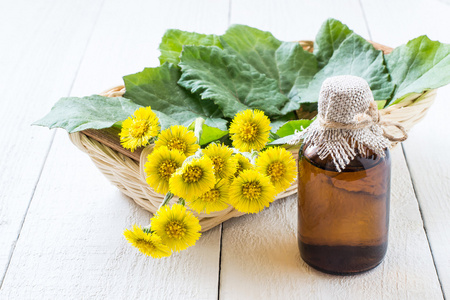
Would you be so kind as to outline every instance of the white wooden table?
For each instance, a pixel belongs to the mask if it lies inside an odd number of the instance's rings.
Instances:
[[[123,230],[135,222],[145,224],[151,216],[124,196],[101,175],[88,158],[71,144],[65,132],[28,126],[35,120],[43,116],[60,96],[81,96],[97,93],[120,82],[122,76],[158,64],[158,43],[167,28],[222,34],[231,23],[242,23],[270,31],[281,40],[313,39],[321,23],[328,17],[338,18],[366,38],[394,47],[422,34],[428,34],[430,38],[450,43],[450,0],[376,0],[309,1],[305,0],[160,0],[82,0],[72,1],[50,0],[2,0],[0,4],[0,144],[0,299],[322,299],[441,299],[450,296],[450,98],[450,86],[441,88],[435,103],[424,120],[411,131],[409,140],[393,151],[393,170],[390,239],[387,257],[377,269],[361,275],[348,277],[325,275],[310,268],[300,259],[296,234],[296,197],[277,202],[262,213],[230,220],[204,234],[196,246],[164,260],[149,259],[127,244],[122,235]]]

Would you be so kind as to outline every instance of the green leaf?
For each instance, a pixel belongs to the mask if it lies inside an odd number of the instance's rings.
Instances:
[[[210,34],[210,35],[184,31],[176,29],[168,29],[165,33],[159,46],[159,50],[161,51],[161,55],[159,57],[160,63],[162,64],[166,62],[173,63],[175,66],[179,63],[183,45],[195,45],[212,46],[216,46],[222,48],[219,39],[217,35]]]
[[[387,100],[377,100],[375,101],[377,105],[378,110],[379,109],[383,109],[385,107]]]
[[[276,133],[278,129],[288,121],[296,119],[296,116],[294,112],[291,112],[283,116],[273,120],[272,119],[270,124],[271,128],[271,132],[273,133]]]
[[[176,68],[173,64],[165,63],[163,65],[155,68],[146,68],[141,72],[123,77],[126,89],[125,97],[140,105],[146,106],[150,106],[155,110],[159,111],[169,116],[180,124],[187,126],[198,117],[202,117],[208,125],[225,130],[227,121],[223,119],[223,115],[218,106],[211,101],[201,101],[197,95],[194,95],[177,84],[181,74],[180,70]]]
[[[258,29],[243,25],[233,25],[228,28],[225,34],[220,37],[223,48],[231,52],[241,59],[255,68],[260,73],[264,74],[268,77],[273,79],[278,80],[279,74],[275,57],[275,52],[282,43],[278,40],[269,32],[262,31]]]
[[[269,116],[279,116],[284,114],[280,110],[288,100],[286,97],[279,92],[276,80],[271,79],[262,74],[257,71],[250,65],[237,60],[235,56],[227,52],[216,47],[192,46],[185,46],[181,58],[180,66],[182,71],[182,75],[178,83],[192,92],[201,94],[201,98],[212,100],[221,108],[225,117],[232,118],[237,113],[243,110],[251,108],[257,108],[262,110]],[[206,105],[213,101],[202,101]]]
[[[400,103],[401,102],[410,102],[410,101],[414,102],[423,99],[423,95],[424,96],[428,94],[426,92],[430,90],[425,90],[424,93],[420,94],[421,93],[409,93],[400,97],[396,99],[392,99],[387,105],[384,106],[389,106]]]
[[[284,113],[298,109],[301,98],[299,94],[299,90],[306,88],[315,75],[318,71],[318,67],[316,58],[313,54],[306,51],[297,43],[285,42],[277,49],[275,54],[276,56],[277,66],[280,73],[279,77],[281,90],[290,100],[283,109]]]
[[[276,50],[276,56],[277,66],[280,72],[280,81],[282,93],[289,94],[294,86],[301,87],[306,87],[318,70],[317,61],[316,57],[310,52],[304,50],[299,43],[285,42]]]
[[[296,130],[301,131],[302,131],[308,127],[313,121],[304,119],[302,120],[293,120],[286,123],[281,127],[280,128],[276,133],[279,137],[283,137],[287,136],[292,135],[294,134]]]
[[[33,125],[45,126],[49,128],[62,128],[66,130],[70,133],[88,129],[99,129],[112,127],[117,122],[124,120],[134,113],[135,110],[142,106],[134,103],[127,99],[120,97],[109,98],[97,95],[82,97],[84,98],[70,97],[61,98],[46,116],[39,120],[33,123]]]
[[[161,130],[167,129],[169,127],[175,125],[179,125],[179,122],[171,117],[163,113],[156,110],[152,109],[158,117],[161,128]]]
[[[281,137],[267,144],[271,146],[281,145],[285,145],[289,143],[294,137],[295,139],[295,134],[296,130],[300,132],[301,132],[309,126],[313,121],[314,120],[293,120],[288,122],[284,125],[277,131],[277,135]]]
[[[304,50],[298,43],[292,42],[287,42],[283,43],[275,38],[271,33],[259,30],[248,26],[240,25],[232,25],[220,39],[224,49],[235,55],[239,59],[255,68],[258,72],[276,80],[281,93],[285,95],[289,100],[281,110],[282,114],[286,114],[299,108],[300,97],[298,93],[298,88],[308,84],[318,70],[316,59],[314,55]]]
[[[224,131],[218,128],[209,126],[205,124],[202,127],[202,133],[200,139],[200,145],[204,145],[209,143],[220,139],[229,133],[227,132],[229,131]]]
[[[307,88],[300,91],[302,93],[301,102],[317,102],[323,81],[329,77],[340,75],[352,75],[364,78],[368,83],[373,93],[375,100],[382,100],[389,99],[392,94],[394,87],[392,83],[387,69],[384,63],[383,54],[381,51],[377,50],[368,42],[354,33],[353,35],[344,40],[338,49],[336,50],[326,66],[317,73]]]
[[[396,87],[392,100],[389,104],[393,104],[398,99],[407,96],[411,93],[421,93],[428,89],[434,89],[445,85],[450,82],[450,45],[441,43],[437,41],[432,41],[426,36],[420,36],[397,48],[390,54],[385,56],[386,63],[393,81],[396,85]]]
[[[346,25],[337,20],[330,18],[324,22],[319,31],[316,37],[314,44],[314,53],[317,58],[319,68],[323,68],[328,62],[330,60],[334,53],[340,46],[344,40],[345,40],[353,34],[353,31],[349,29]]]
[[[296,136],[293,134],[275,140],[267,144],[270,145],[284,145],[286,144],[294,138]]]

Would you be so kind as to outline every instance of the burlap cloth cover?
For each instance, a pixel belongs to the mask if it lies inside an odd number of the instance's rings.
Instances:
[[[368,83],[362,78],[348,75],[331,77],[325,80],[322,85],[319,97],[317,119],[305,130],[297,135],[290,143],[298,143],[302,138],[304,143],[318,147],[319,158],[324,159],[330,155],[338,171],[342,171],[358,153],[364,154],[366,149],[370,149],[379,156],[384,156],[386,148],[390,146],[390,141],[404,141],[407,137],[407,133],[402,126],[394,122],[383,121],[381,118]],[[397,138],[385,132],[385,126],[395,126],[404,134]]]

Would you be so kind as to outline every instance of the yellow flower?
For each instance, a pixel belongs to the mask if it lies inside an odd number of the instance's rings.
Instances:
[[[172,175],[177,169],[181,167],[183,162],[186,158],[184,154],[177,150],[170,150],[164,146],[153,150],[153,152],[147,157],[147,161],[144,166],[144,170],[147,176],[146,180],[149,185],[157,192],[162,194],[166,194],[169,190],[169,180]]]
[[[240,174],[233,182],[230,186],[230,196],[229,200],[231,205],[237,210],[244,213],[259,213],[264,207],[268,207],[271,202],[273,202],[276,194],[275,189],[270,180],[271,179],[255,170],[243,170]]]
[[[180,251],[194,245],[201,235],[200,231],[201,227],[197,218],[181,204],[174,204],[171,208],[167,205],[161,207],[151,221],[152,230],[154,230],[161,238],[164,244],[166,244],[171,250]]]
[[[258,171],[263,174],[270,177],[270,179],[275,188],[277,193],[279,193],[287,189],[295,179],[296,175],[296,163],[291,153],[283,148],[277,147],[273,147],[261,152],[255,163]]]
[[[250,162],[248,158],[239,153],[238,153],[234,156],[237,161],[237,168],[235,174],[234,172],[234,177],[236,177],[244,170],[253,169],[253,165]]]
[[[232,122],[229,130],[230,136],[233,142],[233,146],[243,152],[249,152],[253,150],[258,151],[265,147],[265,146],[268,141],[270,129],[270,121],[267,116],[265,116],[263,112],[259,110],[246,110],[236,114]]]
[[[137,148],[142,146],[146,146],[149,142],[151,138],[157,136],[160,129],[159,121],[155,113],[151,109],[151,107],[141,107],[134,112],[134,115],[123,121],[122,125],[122,129],[120,133],[120,141],[122,146],[127,149],[131,150],[132,152]]]
[[[180,151],[186,155],[186,157],[193,155],[201,147],[196,143],[197,139],[193,131],[189,131],[186,127],[180,125],[176,125],[162,131],[158,137],[157,141],[155,143],[155,149],[165,145],[170,151],[175,149]]]
[[[172,176],[169,181],[170,191],[174,194],[185,199],[188,198],[198,197],[210,189],[214,187],[216,180],[213,171],[213,165],[211,159],[206,156],[199,158],[195,158],[183,164]]]
[[[233,150],[225,145],[219,145],[212,143],[203,150],[203,154],[207,156],[212,160],[214,168],[214,173],[217,179],[222,179],[227,178],[231,176],[235,173],[237,167],[237,163],[236,159],[232,156]]]
[[[213,188],[198,197],[193,198],[192,200],[186,199],[188,206],[199,213],[204,212],[208,214],[212,212],[220,211],[226,209],[228,206],[229,191],[229,187],[226,180],[220,179]]]
[[[168,246],[164,245],[162,242],[161,237],[154,233],[144,232],[138,225],[133,225],[133,230],[125,229],[124,234],[125,238],[135,247],[140,251],[146,255],[155,258],[160,258],[170,256],[171,252]]]

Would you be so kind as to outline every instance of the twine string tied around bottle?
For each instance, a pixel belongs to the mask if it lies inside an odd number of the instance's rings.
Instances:
[[[356,119],[356,123],[348,123],[348,124],[336,122],[330,120],[326,120],[319,115],[318,114],[317,119],[321,127],[329,129],[335,129],[352,130],[359,129],[371,126],[377,123],[383,130],[383,136],[387,138],[390,142],[402,142],[406,140],[408,136],[405,128],[400,124],[398,122],[383,120],[375,102],[371,102],[369,106],[368,111],[364,114],[359,115],[355,116]],[[396,137],[386,132],[385,128],[389,126],[393,126],[398,128],[402,132],[402,136]]]

